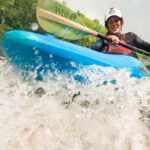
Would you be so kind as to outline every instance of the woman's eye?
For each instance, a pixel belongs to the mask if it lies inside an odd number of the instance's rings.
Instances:
[[[110,24],[111,24],[114,22],[112,21],[107,22]]]
[[[120,19],[115,19],[114,22],[118,22],[119,20]]]
[[[113,20],[109,20],[108,23],[111,24],[115,23],[119,21],[119,19],[115,19]]]

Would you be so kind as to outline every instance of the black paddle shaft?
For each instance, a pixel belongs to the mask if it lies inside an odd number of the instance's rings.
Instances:
[[[150,57],[150,53],[147,52],[136,48],[128,44],[127,44],[120,42],[117,44],[119,45],[126,48],[134,51],[142,54]],[[105,40],[109,42],[111,42],[113,41],[109,38],[103,35],[99,34],[98,33],[97,37]]]

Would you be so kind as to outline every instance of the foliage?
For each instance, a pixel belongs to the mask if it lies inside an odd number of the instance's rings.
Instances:
[[[6,32],[10,30],[16,30],[14,29],[21,30],[31,30],[31,24],[34,22],[36,22],[36,17],[35,12],[36,14],[35,8],[36,10],[36,4],[37,0],[0,0],[0,37]]]
[[[37,0],[0,0],[0,39],[4,33],[8,31],[17,29],[18,30],[26,30],[31,31],[31,24],[35,22],[37,22],[36,15],[36,6]],[[77,16],[77,22],[80,22],[89,28],[94,30],[100,33],[105,33],[106,31],[106,29],[101,25],[97,19],[93,20],[92,20],[88,18],[78,10],[77,12],[74,12],[67,8],[67,1],[65,0],[63,0],[63,5],[61,5],[57,3],[57,10],[62,16],[67,15],[64,13],[69,12],[70,17],[73,16]],[[86,47],[91,47],[92,43],[95,42],[97,38],[90,36],[85,36],[83,39],[75,41],[69,41]],[[46,32],[40,28],[35,32],[44,33]],[[58,11],[60,10],[65,10],[63,11]]]
[[[31,24],[37,22],[36,15],[36,6],[37,0],[0,0],[0,41],[3,34],[8,31],[17,29],[18,30],[26,30],[31,31]],[[92,20],[86,17],[85,14],[81,13],[79,10],[75,12],[74,12],[68,8],[67,7],[67,0],[63,0],[61,6],[58,2],[57,4],[57,0],[54,0],[57,5],[57,12],[62,16],[66,16],[68,13],[69,11],[69,19],[72,18],[77,17],[76,21],[79,22],[84,25],[93,30],[97,31],[97,32],[102,34],[106,33],[106,28],[103,27],[100,23],[98,19],[96,19]],[[97,39],[97,38],[90,36],[86,36],[82,39],[74,41],[70,41],[70,42],[87,47],[91,47],[91,46]],[[146,63],[148,59],[146,56],[139,54],[138,55],[139,59],[141,60],[145,60]],[[35,32],[44,33],[46,32],[42,29],[40,28]]]
[[[85,26],[97,32],[103,34],[107,32],[105,31],[107,31],[105,27],[104,27],[99,23],[98,19],[90,20],[92,19],[86,18],[86,16],[84,14],[80,13],[79,9],[77,12],[77,14],[80,18]],[[83,39],[79,40],[75,42],[76,44],[90,48],[95,41],[99,39],[98,38],[88,35],[86,36],[84,36]]]
[[[149,57],[139,53],[137,53],[137,55],[140,61],[144,63],[143,64],[148,68],[149,71],[150,69],[150,61]]]

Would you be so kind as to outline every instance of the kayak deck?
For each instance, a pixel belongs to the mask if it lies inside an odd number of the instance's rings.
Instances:
[[[115,68],[120,69],[126,68],[132,74],[129,76],[140,78],[144,76],[149,76],[149,72],[145,66],[137,59],[129,56],[114,54],[106,54],[99,52],[77,45],[64,41],[60,40],[49,34],[44,35],[36,33],[25,31],[18,30],[15,30],[5,33],[2,39],[2,52],[8,61],[9,62],[18,68],[27,71],[33,71],[38,70],[39,75],[41,72],[45,74],[50,71],[51,72],[55,72],[55,68],[61,73],[65,72],[69,74],[73,72],[76,72],[79,65],[83,65],[87,66],[92,65],[96,65],[104,67],[111,67]],[[73,62],[77,65],[74,68]]]

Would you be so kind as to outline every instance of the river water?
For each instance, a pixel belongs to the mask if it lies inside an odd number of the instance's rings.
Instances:
[[[12,67],[8,64],[6,60],[0,60],[0,109],[0,150],[150,150],[150,78],[148,77],[140,79],[130,78],[128,73],[124,70],[110,72],[111,68],[104,68],[104,72],[107,72],[108,75],[104,77],[100,77],[96,72],[97,68],[95,66],[95,72],[85,72],[90,78],[90,82],[87,84],[80,84],[61,77],[57,77],[57,81],[52,80],[36,81],[35,80],[25,81],[14,72]],[[109,82],[106,85],[102,84],[104,80],[110,81],[115,78],[116,84]]]

